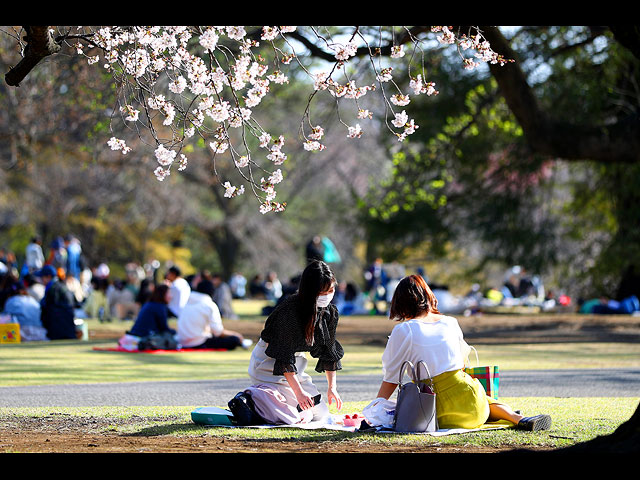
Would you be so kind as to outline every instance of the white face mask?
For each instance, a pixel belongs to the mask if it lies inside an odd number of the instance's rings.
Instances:
[[[327,307],[330,304],[335,292],[331,292],[331,293],[325,295],[321,295],[317,297],[316,305],[321,308]]]

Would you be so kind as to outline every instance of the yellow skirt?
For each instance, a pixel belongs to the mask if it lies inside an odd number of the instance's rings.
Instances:
[[[489,403],[499,403],[494,398],[487,396],[483,386],[478,380],[471,377],[462,370],[457,370],[440,374],[433,378],[434,389],[436,396],[436,409],[439,428],[445,429],[456,428],[465,428],[469,429],[478,428],[487,422],[490,412]]]

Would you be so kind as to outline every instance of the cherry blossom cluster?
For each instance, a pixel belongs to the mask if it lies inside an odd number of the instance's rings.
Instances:
[[[282,211],[286,204],[276,201],[276,187],[283,179],[281,167],[287,160],[284,135],[266,132],[254,118],[254,111],[275,85],[285,85],[290,81],[283,69],[298,57],[287,36],[298,30],[298,26],[267,26],[261,27],[225,26],[190,27],[182,26],[114,26],[110,27],[78,27],[71,37],[78,53],[86,56],[89,63],[102,65],[116,79],[119,95],[119,112],[124,122],[152,133],[157,165],[154,172],[158,180],[164,180],[176,165],[178,170],[184,170],[188,163],[185,146],[192,138],[204,140],[214,158],[230,154],[234,168],[259,199],[261,213]],[[314,93],[327,92],[337,101],[353,101],[357,106],[357,115],[352,125],[344,124],[347,138],[360,138],[365,131],[359,122],[371,119],[374,114],[359,104],[369,92],[380,91],[391,112],[390,129],[402,142],[419,128],[406,112],[411,100],[418,95],[437,95],[434,83],[426,81],[424,71],[410,76],[407,90],[403,92],[394,79],[394,61],[405,58],[407,44],[392,45],[389,63],[379,68],[371,61],[376,83],[359,85],[357,79],[347,77],[345,65],[364,52],[373,60],[377,48],[371,48],[370,41],[355,26],[348,41],[337,41],[322,37],[314,27],[309,27],[316,37],[317,44],[335,58],[326,71],[309,73]],[[458,35],[450,27],[441,26],[430,29],[444,45],[457,45],[460,51],[475,50],[475,57],[463,59],[464,68],[472,68],[481,62],[504,63],[504,59],[494,53],[480,32]],[[309,126],[302,129],[302,146],[307,152],[323,151],[324,128],[308,118]],[[245,193],[245,185],[235,185],[228,179],[220,179],[225,197],[232,198]],[[113,136],[107,143],[111,149],[126,154],[132,150],[124,141]],[[257,138],[261,151],[250,151],[247,135]],[[268,63],[260,53],[265,43],[273,57]],[[419,40],[412,37],[415,48]],[[248,33],[258,31],[259,36]]]
[[[476,61],[471,57],[462,57],[464,68],[471,69],[478,67],[483,63],[487,63],[504,65],[514,61],[513,59],[507,59],[493,51],[488,41],[482,36],[481,32],[476,30],[476,34],[462,34],[456,35],[451,29],[451,27],[442,26],[432,27],[432,32],[441,33],[437,37],[438,41],[443,44],[457,44],[460,51],[471,50],[475,51],[474,57],[480,61]]]

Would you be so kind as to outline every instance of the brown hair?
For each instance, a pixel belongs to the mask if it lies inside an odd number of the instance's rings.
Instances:
[[[169,286],[165,284],[162,284],[155,286],[152,293],[149,301],[151,302],[158,303],[167,304],[165,297],[166,292],[169,290]]]
[[[427,313],[433,313],[440,314],[437,308],[437,299],[423,278],[419,275],[412,275],[402,279],[396,287],[391,303],[390,312],[390,319],[399,321],[403,321],[421,316]]]

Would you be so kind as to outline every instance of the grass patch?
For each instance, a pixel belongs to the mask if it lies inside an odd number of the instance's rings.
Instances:
[[[205,380],[239,378],[245,378],[251,351],[239,349],[227,352],[199,352],[160,354],[149,354],[96,351],[92,347],[114,346],[113,340],[80,342],[72,340],[50,342],[36,342],[17,344],[4,344],[0,346],[0,385],[5,386],[146,381]],[[556,344],[483,345],[478,347],[481,364],[498,364],[501,370],[583,368],[640,367],[640,344],[628,343],[563,343]],[[383,346],[355,346],[347,345],[341,375],[364,374],[380,374]]]
[[[467,446],[559,448],[590,440],[598,436],[610,434],[621,424],[631,418],[640,398],[558,398],[536,397],[532,398],[505,398],[504,401],[526,413],[548,412],[553,418],[553,426],[549,431],[531,433],[509,429],[478,432],[442,437],[415,435],[357,433],[317,430],[311,431],[293,428],[256,429],[246,428],[228,428],[196,425],[191,421],[190,414],[195,407],[127,407],[39,408],[0,408],[0,423],[16,417],[45,418],[54,415],[62,415],[72,419],[86,419],[98,417],[102,419],[100,429],[105,433],[150,437],[164,435],[183,437],[214,437],[238,440],[317,442],[336,441],[359,447],[387,445],[453,445],[463,447]],[[367,402],[346,402],[341,413],[360,412]],[[337,413],[332,406],[331,411]]]

